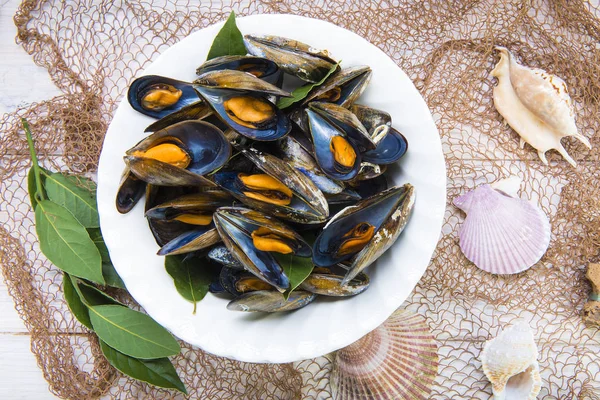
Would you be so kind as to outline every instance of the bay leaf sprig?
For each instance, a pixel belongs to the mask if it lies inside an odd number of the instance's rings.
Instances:
[[[216,36],[212,44],[207,57],[207,60],[223,56],[234,55],[247,55],[247,50],[245,46],[243,36],[238,28],[236,24],[234,11],[232,11],[222,28]]]
[[[49,196],[46,184],[53,173],[40,167],[28,123],[22,119],[32,161],[32,167],[28,177],[28,186],[30,190],[34,190],[34,194],[30,198],[34,208],[36,229],[40,243],[40,249],[49,260],[60,269],[73,275],[101,284],[105,283],[102,273],[102,263],[101,256],[96,246],[92,241],[87,232],[85,226],[81,224],[74,214],[62,205],[53,201]],[[60,197],[64,200],[68,197],[63,192]]]
[[[301,257],[291,254],[287,255],[276,253],[272,253],[284,271],[290,282],[290,287],[284,292],[284,296],[287,301],[292,291],[296,289],[310,274],[314,267],[311,257]]]
[[[276,259],[288,277],[290,282],[290,287],[283,293],[286,300],[288,299],[293,290],[295,290],[312,272],[314,268],[314,265],[312,261],[312,257],[300,257],[293,254],[287,255],[273,252],[272,254]],[[303,239],[312,247],[317,237],[312,232],[308,232],[303,235]]]
[[[166,356],[153,358],[145,357],[141,359],[124,353],[130,353],[130,347],[139,350],[140,345],[134,344],[138,340],[134,336],[129,336],[144,330],[150,330],[158,333],[162,340],[166,338],[165,343],[160,343],[158,353],[164,353],[164,348],[170,346],[170,351],[165,354],[173,355],[178,354],[180,350],[178,344],[170,334],[145,314],[132,310],[97,288],[77,278],[70,277],[66,272],[63,279],[65,296],[69,307],[77,319],[85,326],[96,331],[100,339],[101,350],[111,365],[123,373],[134,378],[160,387],[176,389],[187,394],[185,387],[178,376],[172,364]],[[109,307],[113,310],[119,310],[129,321],[126,325],[118,320],[108,320],[93,317],[98,313],[102,314],[101,307]],[[136,326],[135,331],[124,335],[111,336],[105,337],[113,329],[129,329],[132,324]],[[134,346],[127,342],[132,340],[133,337]],[[125,352],[116,349],[123,349],[125,345]],[[109,345],[107,341],[114,344]]]
[[[186,259],[182,256],[167,256],[165,259],[165,268],[168,274],[173,278],[176,289],[183,298],[193,303],[193,314],[196,314],[197,303],[203,299],[207,293],[210,284],[213,278],[210,272],[204,266],[195,264],[193,259]]]
[[[299,102],[306,98],[311,91],[317,87],[321,86],[333,73],[335,73],[339,66],[341,61],[340,61],[334,65],[321,80],[315,83],[309,83],[297,88],[293,90],[290,97],[281,97],[277,103],[277,108],[284,109],[289,107],[294,104]]]
[[[157,386],[174,389],[187,393],[173,366],[167,357],[180,354],[180,346],[169,332],[147,315],[129,308],[91,283],[125,288],[114,267],[100,231],[96,197],[96,184],[87,178],[52,172],[40,167],[28,123],[22,119],[33,165],[26,178],[31,203],[35,213],[35,221],[41,252],[63,272],[63,291],[68,307],[79,322],[98,335],[102,351],[109,363],[124,374]]]

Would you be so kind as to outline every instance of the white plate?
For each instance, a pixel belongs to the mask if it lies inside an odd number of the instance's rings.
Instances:
[[[336,300],[322,298],[302,309],[290,313],[256,314],[228,311],[225,300],[209,294],[199,303],[196,315],[192,315],[192,305],[179,295],[164,267],[164,258],[156,255],[158,248],[143,215],[143,200],[128,214],[120,215],[115,208],[115,197],[124,164],[122,158],[126,150],[145,137],[144,130],[153,120],[134,111],[126,100],[122,101],[108,130],[101,155],[98,176],[98,204],[102,231],[114,265],[131,294],[150,316],[181,339],[214,354],[243,361],[283,363],[320,356],[350,344],[377,327],[407,298],[427,268],[439,237],[445,208],[446,188],[445,165],[439,135],[426,104],[406,74],[380,50],[352,32],[326,22],[290,15],[257,15],[237,19],[241,33],[270,34],[294,38],[319,48],[328,49],[336,59],[342,59],[344,67],[367,64],[374,70],[372,80],[359,102],[390,112],[394,126],[405,135],[409,143],[408,153],[388,174],[396,184],[410,182],[416,187],[417,198],[413,215],[407,227],[394,246],[389,250],[367,271],[371,278],[371,287],[359,296]],[[223,24],[219,23],[196,32],[167,50],[145,70],[143,74],[158,74],[186,81],[195,79],[195,70],[205,59],[213,39]]]

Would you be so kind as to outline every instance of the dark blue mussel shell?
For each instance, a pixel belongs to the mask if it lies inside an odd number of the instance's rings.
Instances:
[[[276,63],[265,58],[252,56],[229,55],[215,58],[207,61],[195,70],[197,75],[201,75],[207,72],[221,70],[236,70],[250,73],[263,80],[274,85],[281,87],[283,79],[283,74]]]
[[[184,121],[154,133],[129,150],[125,158],[134,174],[143,181],[157,185],[169,186],[194,185],[196,180],[203,181],[207,187],[212,184],[201,176],[222,167],[228,160],[231,154],[231,146],[221,131],[213,125],[202,121]],[[185,169],[158,161],[133,155],[138,151],[144,151],[163,143],[172,143],[177,145],[185,151],[191,158],[190,163]]]
[[[394,128],[390,128],[388,134],[379,143],[375,149],[362,153],[362,160],[368,162],[375,164],[392,164],[399,160],[406,153],[408,146],[408,142],[404,136]]]
[[[157,255],[169,255],[182,254],[208,247],[219,241],[218,235],[215,230],[215,226],[213,222],[209,225],[205,226],[196,226],[191,230],[187,231],[176,237],[167,243],[158,251]]]
[[[132,108],[141,113],[150,117],[160,119],[171,113],[179,110],[193,103],[200,101],[200,97],[193,87],[192,84],[166,77],[155,75],[147,75],[136,79],[130,86],[128,91],[127,98]],[[175,104],[158,111],[150,110],[143,108],[141,103],[142,99],[152,87],[160,84],[164,84],[173,86],[182,91],[182,95]]]
[[[340,263],[353,257],[358,251],[353,253],[340,256],[337,253],[343,241],[343,236],[361,223],[367,223],[373,226],[375,234],[383,224],[397,208],[399,203],[405,198],[405,191],[403,187],[399,188],[393,188],[361,201],[356,204],[341,211],[331,219],[317,238],[313,246],[313,261],[316,266],[331,266]]]
[[[253,231],[257,229],[257,226],[247,220],[239,219],[236,213],[231,213],[223,209],[219,209],[214,215],[214,220],[220,235],[228,249],[235,255],[248,271],[275,287],[280,291],[284,291],[288,289],[290,285],[289,279],[284,272],[282,268],[271,253],[256,249],[250,236]]]
[[[239,172],[218,172],[213,175],[213,179],[216,184],[228,192],[243,203],[251,207],[260,209],[266,212],[273,213],[279,217],[294,221],[306,223],[316,223],[325,221],[325,217],[319,214],[305,202],[295,195],[292,198],[290,204],[286,205],[276,205],[263,202],[259,200],[253,199],[245,196],[242,190],[245,187],[239,178]]]
[[[210,105],[223,122],[235,131],[242,135],[255,140],[264,141],[271,141],[279,139],[288,134],[291,129],[291,123],[283,111],[279,110],[266,96],[251,92],[244,92],[233,90],[197,87],[197,90]],[[239,96],[243,96],[252,97],[263,100],[272,106],[275,116],[271,122],[259,127],[250,127],[242,125],[231,119],[225,109],[224,102],[230,99]]]
[[[360,152],[358,146],[343,132],[319,114],[311,109],[307,109],[306,112],[309,122],[310,132],[313,139],[315,156],[318,164],[325,174],[333,179],[344,181],[350,180],[356,176],[360,168],[361,160]],[[356,154],[356,158],[354,164],[351,168],[345,168],[337,164],[333,155],[330,149],[330,142],[334,136],[341,136],[347,139],[348,142]]]

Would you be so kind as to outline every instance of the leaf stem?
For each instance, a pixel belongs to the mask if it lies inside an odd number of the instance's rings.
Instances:
[[[42,184],[39,164],[37,156],[35,150],[34,144],[28,122],[25,118],[21,118],[22,125],[25,131],[32,163],[32,167],[34,170],[35,179],[36,183],[36,192],[35,197],[42,200],[46,200],[43,190]]]

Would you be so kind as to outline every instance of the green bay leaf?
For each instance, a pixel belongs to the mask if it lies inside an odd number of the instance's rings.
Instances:
[[[43,254],[56,266],[69,274],[101,284],[105,283],[102,272],[100,253],[90,238],[86,230],[67,209],[49,200],[39,201],[35,211],[36,229]]]
[[[71,278],[67,273],[63,273],[63,290],[65,299],[69,308],[78,321],[88,328],[93,330],[89,315],[88,309],[82,301],[78,293],[75,288]]]
[[[102,262],[102,273],[105,280],[106,285],[110,286],[115,288],[126,289],[126,287],[124,283],[115,269],[111,262]]]
[[[95,191],[95,184],[90,180],[82,177],[68,176],[58,173],[52,173],[46,176],[45,186],[49,199],[69,210],[81,224],[87,228],[94,228],[99,226],[99,221]]]
[[[309,83],[303,86],[297,88],[291,92],[292,97],[286,97],[280,98],[277,104],[277,108],[284,109],[289,107],[296,103],[301,101],[306,98],[311,90],[323,84],[337,69],[339,65],[339,63],[335,64],[321,80],[315,83]]]
[[[102,270],[103,276],[107,285],[113,287],[125,289],[125,285],[115,269],[111,261],[107,247],[103,239],[101,232],[99,228],[91,228],[87,230],[90,236],[90,237],[98,249],[100,253],[102,260]]]
[[[246,55],[247,51],[243,40],[243,36],[237,26],[235,20],[235,13],[232,11],[222,28],[216,36],[212,44],[207,57],[207,61],[217,57],[231,55]]]
[[[104,355],[112,366],[126,375],[138,380],[163,388],[175,389],[187,394],[186,388],[180,379],[174,367],[168,358],[159,358],[151,360],[142,360],[131,357],[120,352],[107,345],[104,341],[100,341],[100,346]]]
[[[35,171],[33,166],[29,171],[27,177],[27,183],[28,191],[33,211],[37,205],[37,201],[36,197],[37,187]],[[41,187],[43,191],[42,195],[46,196],[46,192],[43,190],[45,182],[45,175],[42,173],[40,175],[41,183],[40,187]],[[39,167],[41,171],[48,173],[51,173],[42,167]]]
[[[312,271],[314,266],[311,257],[299,257],[292,254],[287,255],[276,253],[271,253],[276,259],[290,280],[290,287],[284,294],[286,301],[289,297],[290,293],[294,290],[309,276]]]
[[[129,356],[142,359],[151,359],[172,356],[180,353],[180,346],[171,334],[164,328],[147,315],[119,305],[100,305],[89,307],[91,321],[97,336],[111,347]]]
[[[72,282],[75,289],[79,295],[81,301],[88,307],[102,305],[106,305],[110,304],[124,306],[123,304],[119,302],[115,299],[97,288],[81,280],[76,278],[71,278]]]
[[[176,289],[184,298],[194,304],[193,312],[195,315],[197,302],[201,301],[205,296],[208,291],[208,288],[212,280],[212,275],[208,269],[191,260],[184,261],[182,256],[167,256],[165,259],[165,268],[169,275],[173,278]]]
[[[97,247],[102,259],[102,262],[111,262],[107,247],[103,239],[103,237],[99,228],[91,228],[87,230],[91,239]]]

